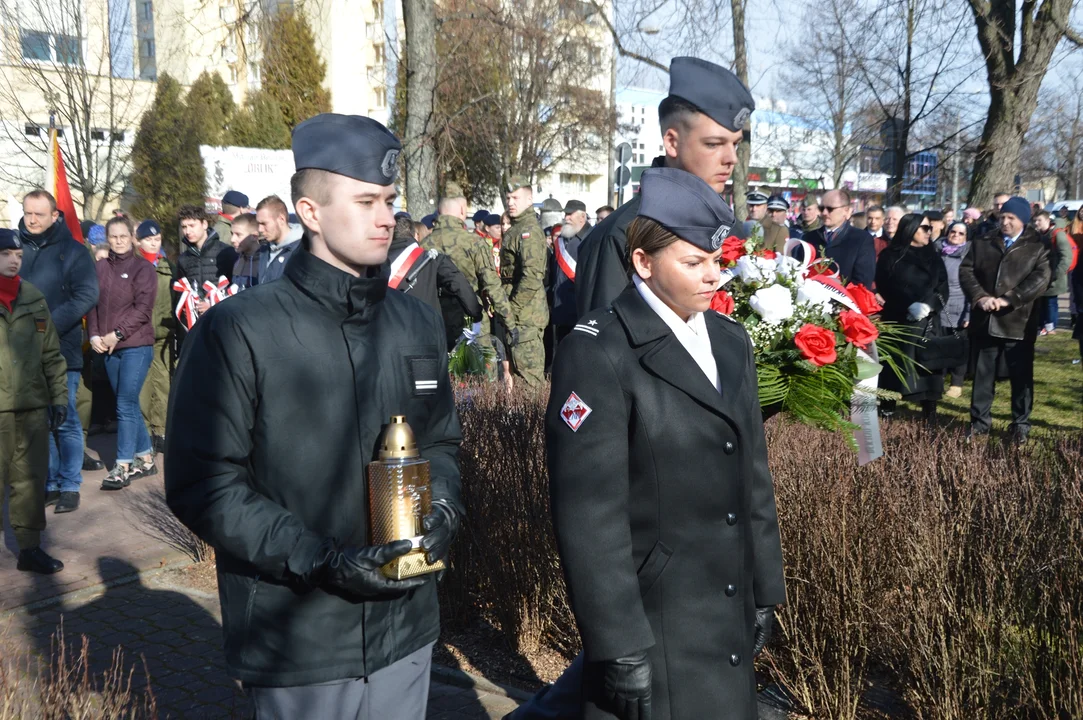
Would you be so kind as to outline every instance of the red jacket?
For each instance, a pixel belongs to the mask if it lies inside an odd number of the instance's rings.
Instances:
[[[100,260],[95,265],[100,291],[98,303],[87,315],[88,332],[91,337],[104,336],[117,329],[123,333],[124,339],[117,344],[116,349],[154,345],[153,309],[157,291],[157,280],[155,267],[132,251],[120,256],[111,251],[108,258]]]

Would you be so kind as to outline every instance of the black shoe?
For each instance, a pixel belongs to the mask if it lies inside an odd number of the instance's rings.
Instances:
[[[21,571],[26,571],[44,574],[54,574],[63,570],[64,566],[62,562],[52,557],[46,553],[39,547],[21,550],[18,557],[17,565],[17,569]]]
[[[152,438],[152,448],[155,454],[164,452],[165,436],[163,435],[154,435]]]
[[[69,513],[75,511],[80,505],[80,492],[62,492],[54,510],[55,514]]]
[[[971,425],[967,430],[965,437],[966,444],[970,444],[975,438],[980,438],[988,436],[989,432],[988,430],[975,430]]]
[[[1018,446],[1021,446],[1026,444],[1028,440],[1028,433],[1024,431],[1014,430],[1011,434],[1011,443]]]
[[[46,507],[56,504],[60,499],[61,495],[61,491],[47,491],[46,495],[45,504]]]
[[[82,468],[83,471],[98,471],[104,469],[105,465],[101,461],[96,459],[84,452],[84,456]]]

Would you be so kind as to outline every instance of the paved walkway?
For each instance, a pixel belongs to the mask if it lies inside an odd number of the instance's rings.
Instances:
[[[89,640],[91,670],[101,672],[109,667],[114,647],[123,649],[125,667],[135,667],[133,685],[145,684],[144,659],[161,718],[247,718],[249,710],[244,696],[226,674],[221,648],[221,616],[217,595],[169,585],[171,575],[154,571],[166,565],[179,566],[189,561],[186,537],[163,505],[162,475],[140,481],[125,491],[110,494],[97,489],[106,471],[85,474],[81,509],[74,513],[58,516],[48,512],[49,527],[43,544],[47,550],[65,562],[65,571],[47,578],[15,570],[14,543],[9,533],[5,540],[7,552],[0,553],[0,642],[0,658],[9,657],[13,650],[48,658],[57,630],[62,626],[66,644],[78,646],[84,634]],[[484,720],[501,717],[517,704],[494,688],[479,689],[450,684],[434,675],[428,717],[434,720]],[[92,437],[92,445],[102,448],[103,459],[111,460],[112,436]]]

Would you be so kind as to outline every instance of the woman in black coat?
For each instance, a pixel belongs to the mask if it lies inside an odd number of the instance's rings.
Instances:
[[[907,325],[918,336],[939,329],[939,315],[949,296],[949,285],[946,267],[932,241],[932,226],[925,215],[909,214],[903,217],[889,247],[883,251],[877,261],[876,286],[884,301],[881,319]],[[915,366],[902,381],[893,373],[882,373],[883,388],[900,392],[905,400],[920,403],[926,419],[935,417],[937,402],[943,394],[943,371],[930,372]],[[894,401],[884,401],[881,406],[881,413],[889,417],[894,411]],[[913,359],[915,345],[903,345],[904,351]]]
[[[546,427],[552,512],[571,603],[584,646],[583,720],[646,718],[654,720],[752,720],[758,716],[753,661],[773,623],[774,607],[786,601],[781,544],[759,401],[753,347],[742,325],[708,308],[719,280],[720,244],[734,223],[732,211],[706,183],[685,171],[660,167],[643,173],[639,215],[628,228],[628,247],[634,282],[607,307],[584,315],[555,353]]]

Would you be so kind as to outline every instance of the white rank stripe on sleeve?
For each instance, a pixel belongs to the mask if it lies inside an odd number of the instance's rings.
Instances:
[[[583,332],[593,336],[597,336],[599,331],[597,327],[597,320],[591,320],[584,324],[583,323],[577,324],[574,326],[573,330]]]
[[[563,406],[561,410],[561,416],[567,425],[575,432],[580,428],[587,417],[591,414],[592,410],[586,403],[581,400],[575,392],[572,392]]]
[[[437,388],[437,380],[419,380],[415,382],[415,388],[418,390],[432,390]]]

